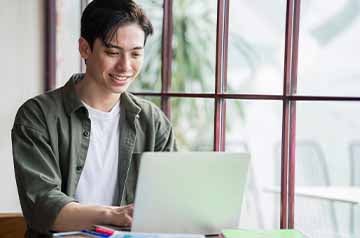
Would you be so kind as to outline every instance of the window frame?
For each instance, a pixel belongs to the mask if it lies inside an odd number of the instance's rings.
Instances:
[[[215,77],[214,81],[215,85],[215,93],[177,93],[171,92],[172,62],[173,55],[172,48],[173,26],[173,14],[172,12],[173,0],[164,0],[162,39],[162,64],[161,77],[162,83],[161,92],[157,93],[151,92],[134,92],[135,95],[161,98],[161,108],[167,116],[171,119],[171,108],[170,99],[175,97],[180,98],[203,98],[214,99],[214,132],[213,151],[225,151],[225,143],[226,135],[225,131],[226,119],[226,99],[267,100],[274,100],[281,101],[283,105],[282,120],[281,163],[281,171],[280,228],[294,228],[294,197],[295,181],[296,113],[296,101],[360,101],[360,97],[332,96],[306,96],[296,95],[297,85],[298,63],[299,29],[301,0],[286,0],[286,6],[285,33],[284,37],[285,45],[283,83],[283,92],[281,95],[275,94],[233,94],[226,93],[229,19],[230,0],[217,0],[216,66]],[[55,88],[56,82],[56,0],[49,0],[44,2],[45,30],[44,40],[45,44],[44,61],[45,65],[44,72],[44,87],[45,91]],[[81,0],[81,12],[90,0]],[[80,72],[84,72],[84,65],[81,64]]]

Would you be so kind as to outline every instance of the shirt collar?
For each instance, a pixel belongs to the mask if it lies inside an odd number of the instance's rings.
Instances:
[[[78,81],[83,79],[84,78],[84,74],[73,74],[63,88],[63,100],[65,109],[67,114],[69,115],[80,108],[84,107],[84,106],[81,101],[77,94],[75,89],[75,85]]]

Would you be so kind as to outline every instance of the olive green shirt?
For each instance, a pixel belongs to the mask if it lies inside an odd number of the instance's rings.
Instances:
[[[12,143],[15,174],[22,211],[28,226],[27,237],[41,237],[48,234],[61,208],[68,203],[75,201],[74,195],[86,158],[90,140],[91,123],[87,110],[78,97],[75,90],[75,85],[78,80],[82,80],[84,74],[77,74],[72,76],[65,86],[30,99],[21,106],[17,113],[12,131]],[[117,205],[132,203],[134,199],[139,163],[136,158],[137,152],[150,151],[169,151],[176,150],[176,146],[173,131],[170,123],[161,110],[150,102],[139,98],[125,91],[120,98],[121,107],[125,115],[121,117],[120,125],[121,129],[119,143],[119,158],[118,181],[121,198]]]

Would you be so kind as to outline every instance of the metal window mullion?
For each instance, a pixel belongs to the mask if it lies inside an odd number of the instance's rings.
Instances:
[[[294,228],[295,214],[295,185],[296,159],[295,155],[296,147],[296,101],[292,100],[294,101],[290,101],[290,126],[289,130],[290,136],[289,141],[290,145],[289,150],[289,167],[288,190],[288,214],[288,228],[292,229]],[[292,65],[291,70],[291,74],[290,95],[296,95],[297,91],[298,60],[299,33],[300,21],[300,12],[301,0],[295,0],[294,10],[293,25],[293,30],[292,59],[291,63]]]
[[[283,106],[283,122],[281,164],[281,211],[280,228],[294,228],[294,197],[295,175],[295,156],[296,134],[296,102],[291,97],[296,94],[297,86],[298,54],[299,29],[300,7],[300,0],[288,0],[287,3],[285,39],[284,75],[284,88],[283,93],[284,97]]]
[[[230,0],[224,0],[224,19],[223,38],[223,54],[222,64],[223,62],[222,69],[223,74],[222,83],[222,89],[221,93],[223,93],[227,91],[227,76],[228,56],[228,52],[229,24],[229,16]]]
[[[222,64],[221,65],[223,46],[223,19],[223,0],[218,0],[217,9],[217,15],[216,48],[216,54],[215,85],[215,95],[214,126],[214,146],[213,151],[220,151],[221,141],[221,123],[222,125],[221,118],[222,120],[221,113],[221,98],[215,96],[221,92]]]
[[[173,27],[173,17],[172,10],[173,0],[164,0],[163,24],[162,33],[162,67],[161,76],[162,80],[161,97],[161,108],[170,120],[171,116],[171,107],[170,100],[169,96],[165,95],[167,93],[171,90],[172,63],[172,58],[173,54],[172,49]]]
[[[80,0],[80,16],[82,16],[82,13],[85,9],[88,4],[89,4],[90,0]],[[79,55],[80,65],[79,72],[85,73],[86,69],[86,67],[85,62],[81,56],[82,55]],[[81,36],[81,29],[79,29],[80,34]]]
[[[288,172],[289,170],[288,179],[288,214],[288,228],[293,230],[294,226],[294,220],[295,212],[294,214],[295,200],[295,195],[294,197],[295,191],[295,161],[296,135],[296,101],[290,101],[290,113],[289,134],[289,162],[288,166],[289,166]]]
[[[224,12],[224,20],[223,45],[223,65],[222,70],[223,68],[222,88],[222,92],[220,93],[223,93],[227,91],[227,76],[228,56],[228,47],[229,23],[229,19],[230,11],[229,13],[230,5],[230,0],[225,0],[224,3],[225,7]],[[221,131],[222,137],[221,151],[225,151],[226,139],[226,99],[222,97],[223,101],[222,110],[222,118],[223,120],[221,126],[222,124]]]
[[[55,87],[56,83],[56,0],[48,0],[44,2],[45,20],[45,47],[44,58],[45,64],[44,75],[45,91],[51,90]]]
[[[292,46],[292,30],[293,12],[294,0],[287,0],[286,17],[285,40],[284,67],[284,82],[283,93],[284,97],[283,104],[282,132],[281,157],[281,189],[280,204],[281,202],[280,211],[280,228],[286,229],[288,226],[288,173],[289,137],[289,130],[290,104],[289,99],[285,96],[288,96],[290,91],[291,64]]]
[[[234,99],[257,100],[280,100],[282,101],[286,99],[293,101],[350,101],[360,101],[360,97],[344,96],[299,96],[295,95],[291,96],[276,95],[262,94],[218,94],[217,96],[227,99]],[[131,92],[135,95],[144,96],[161,96],[163,95],[171,97],[197,98],[215,98],[217,94],[211,93],[175,93],[171,92],[167,93],[155,92]]]
[[[224,105],[223,106],[224,100],[225,99],[219,98],[215,98],[215,107],[214,126],[214,149],[212,150],[217,151],[224,151],[223,138],[223,126],[222,126],[224,123],[224,115],[223,111]]]
[[[229,0],[218,0],[217,15],[217,28],[216,53],[215,94],[214,126],[214,151],[225,151],[225,134],[226,112],[226,101],[222,96],[226,88],[227,74],[227,51],[228,39],[229,5]]]
[[[288,191],[288,158],[289,136],[288,130],[289,126],[290,108],[290,103],[288,99],[283,100],[283,107],[282,130],[282,135],[281,158],[281,188],[280,205],[281,203],[280,210],[280,228],[282,229],[286,229],[288,224],[287,222],[288,220],[288,201],[287,197]]]

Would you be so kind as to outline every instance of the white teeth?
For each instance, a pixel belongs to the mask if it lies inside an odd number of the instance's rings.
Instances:
[[[126,76],[122,76],[110,74],[110,76],[116,80],[124,81],[128,79],[128,77]]]

